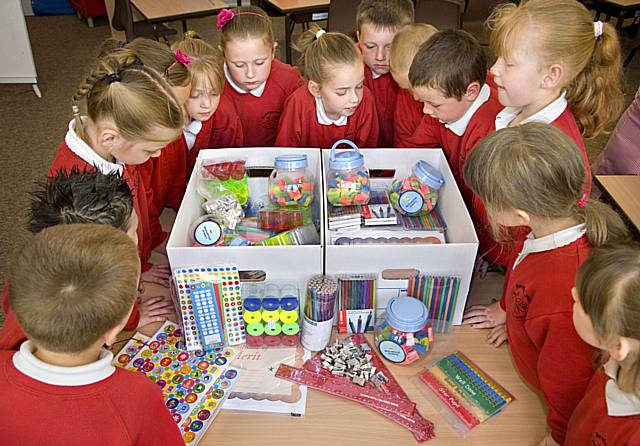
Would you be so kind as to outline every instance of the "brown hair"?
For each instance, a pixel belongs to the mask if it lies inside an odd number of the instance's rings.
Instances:
[[[173,51],[180,50],[190,57],[189,68],[190,80],[193,91],[196,87],[195,83],[198,79],[207,78],[216,94],[221,94],[224,87],[225,79],[222,66],[221,55],[214,47],[205,41],[194,31],[187,31],[184,35],[183,39],[172,46]]]
[[[317,33],[322,30],[318,25],[312,24],[308,30],[302,33],[295,47],[295,49],[301,53],[298,64],[304,77],[317,83],[321,84],[331,78],[331,73],[336,66],[343,65],[352,65],[358,63],[362,63],[362,56],[352,40],[347,36],[341,33],[333,32],[325,32],[316,38]]]
[[[576,286],[581,306],[589,317],[596,333],[602,340],[607,341],[613,336],[621,336],[640,341],[640,245],[634,242],[628,242],[609,245],[593,250],[585,262],[579,268],[576,279]],[[633,376],[634,393],[640,396],[640,356],[638,351],[632,353],[635,360],[631,365]]]
[[[270,48],[274,45],[275,39],[271,21],[266,12],[262,9],[256,6],[235,7],[234,11],[237,15],[225,24],[219,32],[220,46],[224,53],[227,42],[234,39],[246,39],[250,38],[263,39],[264,43]],[[248,12],[252,14],[241,14]]]
[[[436,33],[420,46],[414,58],[409,71],[409,79],[412,87],[427,87],[439,90],[447,97],[452,97],[460,100],[472,82],[478,82],[484,86],[487,73],[487,65],[485,52],[475,37],[463,30],[444,30]]]
[[[120,49],[98,60],[96,66],[79,87],[73,98],[74,112],[76,122],[75,130],[79,137],[85,136],[79,110],[79,103],[82,98],[86,98],[87,114],[92,121],[112,120],[125,139],[130,141],[151,140],[149,134],[156,127],[174,129],[176,138],[178,137],[184,124],[184,117],[181,104],[178,102],[167,83],[158,72],[142,64],[132,50]]]
[[[414,6],[412,0],[362,0],[358,6],[356,14],[356,28],[359,32],[364,24],[370,24],[379,29],[392,30],[397,30],[414,21]]]
[[[38,233],[19,251],[10,267],[10,281],[9,302],[20,325],[29,339],[48,350],[63,353],[76,353],[87,349],[109,330],[124,320],[131,308],[137,293],[140,265],[136,245],[125,233],[107,225],[80,225],[72,224],[53,226]]]
[[[566,74],[562,88],[566,90],[566,99],[584,136],[590,138],[603,132],[608,124],[616,121],[623,108],[623,96],[620,85],[622,69],[620,44],[614,26],[604,22],[602,36],[595,38],[592,14],[585,6],[575,0],[530,0],[517,6],[511,3],[499,5],[486,23],[491,30],[490,43],[492,49],[498,57],[510,58],[515,47],[527,48],[526,58],[534,54],[542,67],[558,63],[563,66]]]
[[[116,39],[112,38],[108,38],[102,44],[99,50],[99,59],[122,49],[127,49],[133,52],[138,59],[145,65],[155,70],[163,76],[171,86],[180,87],[185,87],[189,85],[190,79],[188,66],[176,61],[176,53],[164,44],[154,40],[143,38],[137,38],[130,42],[124,44]]]
[[[392,48],[389,62],[391,69],[395,72],[408,72],[412,62],[420,46],[428,39],[439,31],[433,25],[421,23],[405,25],[401,30],[396,33],[392,42]]]
[[[471,153],[464,166],[464,178],[466,183],[484,202],[490,219],[497,212],[513,209],[523,210],[531,215],[550,220],[571,218],[586,225],[586,235],[591,244],[597,247],[611,240],[627,238],[627,230],[618,215],[609,206],[592,199],[587,201],[583,208],[577,204],[583,196],[583,185],[586,172],[585,162],[579,149],[569,137],[556,127],[541,123],[527,123],[516,127],[502,129],[484,138]],[[495,235],[500,234],[492,221]]]

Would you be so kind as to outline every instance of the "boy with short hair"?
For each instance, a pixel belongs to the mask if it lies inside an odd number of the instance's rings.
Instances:
[[[394,142],[393,147],[398,147],[398,143],[410,137],[415,131],[423,117],[423,104],[414,98],[409,80],[409,68],[421,44],[438,31],[434,26],[422,23],[417,23],[404,26],[395,36],[393,40],[390,58],[390,73],[399,87],[394,116]]]
[[[113,354],[102,347],[113,344],[132,311],[140,274],[140,263],[135,243],[122,231],[106,225],[88,225],[64,224],[45,229],[34,236],[16,256],[10,268],[10,276],[13,284],[10,290],[10,305],[29,339],[22,344],[18,352],[0,351],[0,392],[3,403],[0,413],[0,436],[6,444],[46,445],[90,444],[127,445],[140,444],[184,445],[180,433],[162,399],[160,389],[146,377],[111,365]],[[46,423],[34,423],[34,414],[46,414]]]
[[[487,70],[486,56],[478,41],[470,34],[461,30],[447,30],[436,33],[421,45],[410,67],[409,78],[414,96],[424,104],[423,110],[425,115],[412,136],[400,142],[399,147],[442,147],[455,178],[467,203],[471,200],[472,192],[465,186],[462,175],[465,160],[472,149],[483,137],[492,132],[496,116],[502,108],[498,100],[497,91],[486,84]]]
[[[358,46],[363,55],[365,66],[365,86],[371,90],[375,100],[380,126],[380,134],[378,147],[393,147],[394,111],[399,88],[390,74],[389,60],[393,38],[402,27],[413,22],[414,18],[414,8],[412,0],[364,0],[358,5],[356,19]]]
[[[96,170],[80,171],[75,167],[70,172],[59,171],[40,186],[40,189],[32,193],[31,211],[27,227],[30,232],[35,234],[48,227],[64,224],[83,223],[91,223],[109,225],[126,233],[137,244],[137,215],[134,209],[130,190],[125,180],[116,173],[104,174]],[[136,304],[124,329],[130,331],[152,322],[161,322],[175,313],[171,300],[163,296],[149,298]],[[16,350],[26,337],[9,306],[9,283],[7,279],[4,284],[1,295],[2,305],[6,315],[6,320],[0,331],[0,349]]]

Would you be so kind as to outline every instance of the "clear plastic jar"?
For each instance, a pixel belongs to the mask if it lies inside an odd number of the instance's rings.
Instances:
[[[275,169],[272,173],[269,179],[269,196],[270,202],[281,207],[294,206],[309,206],[313,200],[314,182],[313,174],[308,168],[308,161],[306,153],[301,155],[283,155],[275,157]]]
[[[386,312],[382,321],[376,328],[375,339],[378,350],[383,357],[393,363],[405,365],[410,364],[425,356],[433,339],[433,331],[427,322],[428,316],[428,311],[425,305],[419,300],[412,297],[403,296],[391,298],[387,303]]]
[[[365,166],[364,158],[354,143],[348,140],[339,140],[332,146],[329,160],[328,183],[327,198],[330,204],[337,206],[364,205],[368,203],[370,194],[369,173]],[[336,147],[342,144],[347,144],[354,150],[337,153],[335,153]]]
[[[437,203],[440,189],[444,183],[444,178],[440,172],[430,164],[421,160],[416,163],[412,168],[412,175],[403,179],[397,179],[393,181],[391,188],[390,200],[396,210],[401,213],[407,215],[415,215],[421,212],[431,212],[435,207]]]

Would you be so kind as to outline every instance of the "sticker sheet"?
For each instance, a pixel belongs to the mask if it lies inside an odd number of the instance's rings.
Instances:
[[[242,315],[241,287],[237,267],[204,267],[202,268],[180,268],[173,271],[177,298],[183,324],[186,349],[192,351],[202,349],[198,328],[195,322],[195,316],[189,286],[196,283],[205,282],[218,283],[222,291],[220,304],[223,314],[226,343],[231,346],[243,344],[245,339],[244,325]]]

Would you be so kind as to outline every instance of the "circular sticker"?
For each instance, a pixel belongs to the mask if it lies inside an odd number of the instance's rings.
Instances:
[[[382,340],[378,345],[378,349],[384,358],[394,363],[402,363],[406,358],[406,354],[400,345],[392,341],[388,340]]]
[[[194,440],[196,436],[195,433],[191,432],[185,432],[183,436],[183,440],[185,443],[186,444],[190,443]]]
[[[161,366],[166,368],[167,367],[172,363],[172,359],[168,357],[163,357],[160,363]]]
[[[188,353],[184,352],[182,352],[177,356],[177,360],[183,362],[187,360],[189,356],[188,357]]]
[[[185,375],[189,375],[191,368],[188,364],[185,364],[181,367],[180,372],[181,373]]]
[[[157,350],[160,345],[161,344],[157,341],[153,341],[148,345],[149,349],[153,350]]]
[[[412,214],[417,213],[421,211],[424,204],[424,199],[422,195],[417,191],[413,190],[409,190],[402,192],[398,198],[398,204],[401,209],[408,214]]]
[[[198,412],[197,417],[200,420],[204,421],[208,419],[211,415],[211,413],[209,410],[203,409]]]
[[[156,337],[157,340],[161,342],[165,341],[167,339],[168,335],[165,333],[159,333]]]
[[[131,357],[129,354],[122,354],[118,356],[118,363],[121,364],[126,364],[130,361]]]
[[[209,363],[206,361],[200,361],[197,366],[198,368],[199,369],[203,371],[207,370],[208,366],[209,368]]]
[[[184,388],[188,389],[192,388],[195,384],[195,382],[193,379],[189,378],[182,383]]]
[[[185,414],[189,411],[190,407],[188,404],[184,403],[179,403],[178,407],[176,408],[176,412],[180,414]]]
[[[172,409],[176,408],[178,406],[179,402],[177,399],[173,398],[170,398],[166,403],[167,408],[171,410]]]
[[[212,398],[217,399],[221,399],[224,395],[224,391],[220,389],[215,389],[211,394]]]
[[[197,400],[198,396],[194,393],[190,393],[185,396],[185,401],[190,404],[195,402]]]
[[[175,413],[173,413],[172,416],[173,419],[176,424],[178,424],[180,423],[182,419],[182,415]]]
[[[154,364],[152,363],[146,362],[142,368],[142,372],[143,370],[146,374],[147,373],[151,372],[154,368]]]
[[[195,420],[189,426],[192,432],[196,432],[202,429],[204,424],[203,422],[199,420]]]
[[[234,369],[230,369],[225,372],[225,377],[229,379],[233,379],[237,376],[238,372]]]
[[[198,383],[192,388],[193,392],[198,393],[200,393],[204,391],[205,389],[205,385],[202,383]]]
[[[227,363],[227,359],[224,357],[217,357],[215,360],[215,364],[221,366]]]
[[[216,244],[220,239],[222,235],[222,228],[217,222],[210,220],[199,223],[194,230],[194,238],[197,243],[203,246],[211,246]]]
[[[156,382],[157,385],[162,389],[167,385],[166,381],[162,379],[158,379]]]
[[[174,384],[178,384],[182,382],[184,379],[183,375],[177,374],[172,378],[172,381]]]

